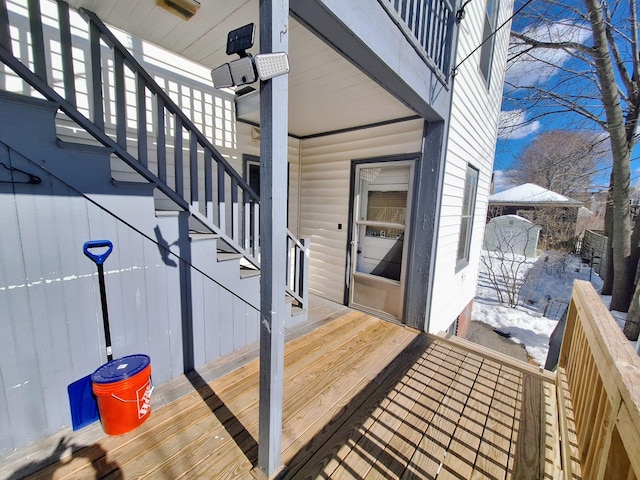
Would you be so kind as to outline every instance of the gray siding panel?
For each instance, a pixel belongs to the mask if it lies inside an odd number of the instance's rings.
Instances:
[[[0,183],[0,347],[0,457],[71,424],[67,385],[88,375],[106,361],[105,344],[96,264],[83,254],[82,247],[87,240],[107,239],[113,242],[114,250],[104,263],[107,299],[114,358],[138,352],[151,356],[154,383],[159,384],[183,373],[185,363],[184,345],[192,345],[196,367],[257,340],[258,311],[202,272],[231,271],[234,265],[215,262],[215,241],[196,261],[212,263],[200,271],[168,250],[166,246],[180,240],[174,251],[190,259],[190,241],[178,237],[180,217],[155,218],[151,193],[114,188],[103,164],[94,153],[85,170],[87,190],[81,194],[83,176],[55,165],[81,165],[85,153],[63,150],[49,140],[30,146],[31,139],[12,139],[0,130],[0,160],[41,177],[43,182],[35,186]],[[36,158],[46,158],[44,165],[63,177],[67,172],[74,177],[73,189],[59,178],[42,170]],[[24,116],[32,123],[44,123],[25,108]],[[185,338],[185,326],[191,326],[193,338]],[[31,152],[29,160],[16,152],[23,149]],[[238,269],[238,292],[243,295]],[[192,315],[184,319],[183,310]],[[183,282],[186,274],[192,282]],[[256,286],[255,277],[248,285]]]

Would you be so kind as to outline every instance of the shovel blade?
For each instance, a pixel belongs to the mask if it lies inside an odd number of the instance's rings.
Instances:
[[[69,398],[72,422],[72,427],[74,431],[82,428],[98,420],[99,415],[96,398],[92,393],[91,374],[69,384],[67,388]]]

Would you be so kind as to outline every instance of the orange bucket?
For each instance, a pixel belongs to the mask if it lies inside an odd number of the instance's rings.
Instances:
[[[98,409],[104,432],[109,435],[118,435],[126,433],[141,425],[149,416],[151,412],[150,398],[152,390],[150,358],[146,355],[131,355],[114,360],[103,365],[92,374],[92,389],[97,399]]]

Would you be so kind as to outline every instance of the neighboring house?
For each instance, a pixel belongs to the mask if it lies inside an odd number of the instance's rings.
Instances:
[[[286,327],[305,323],[309,293],[429,332],[450,330],[460,315],[467,320],[475,290],[496,137],[512,2],[429,0],[410,2],[363,0],[355,4],[334,0],[291,1],[288,26],[259,18],[259,1],[174,2],[199,8],[188,21],[156,5],[164,1],[72,0],[68,12],[65,2],[4,0],[0,2],[0,110],[0,161],[6,168],[0,177],[0,311],[3,333],[0,343],[0,380],[5,395],[0,398],[0,456],[70,425],[67,386],[107,361],[95,265],[81,253],[87,240],[112,239],[115,248],[104,264],[114,356],[141,353],[151,355],[154,383],[159,384],[258,341],[261,322],[260,272],[282,273],[281,307],[272,310]],[[228,32],[251,22],[273,31],[290,58],[291,73],[276,84],[288,95],[288,116],[274,118],[275,128],[262,126],[254,92],[212,89],[208,70],[230,60],[224,50]],[[258,194],[267,187],[287,195],[286,208],[273,208],[270,219],[283,235],[260,235]],[[259,158],[266,144],[287,142],[287,164],[269,187],[259,172],[284,167],[283,158]],[[273,256],[262,253],[272,245],[282,245]],[[102,30],[101,22],[122,31]],[[72,9],[83,7],[89,10],[80,16]],[[278,138],[278,125],[289,126]]]
[[[527,183],[491,195],[488,200],[487,221],[502,215],[515,215],[526,218],[542,227],[541,238],[544,248],[563,248],[575,242],[576,237],[580,234],[578,222],[578,213],[583,203],[531,183]]]

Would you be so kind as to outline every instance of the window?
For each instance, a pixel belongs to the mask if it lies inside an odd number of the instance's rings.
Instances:
[[[480,70],[488,86],[489,85],[491,72],[495,38],[493,34],[496,30],[498,17],[498,0],[487,0],[486,7],[482,40],[486,42],[482,45],[480,53]]]
[[[478,183],[479,171],[468,164],[466,173],[461,220],[460,232],[457,253],[457,266],[459,267],[467,264],[469,259],[473,218],[473,214],[475,206],[475,201]]]

